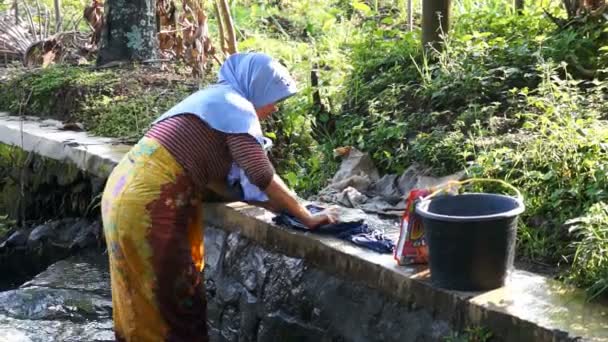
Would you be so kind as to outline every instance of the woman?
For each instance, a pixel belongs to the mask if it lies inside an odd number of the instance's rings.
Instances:
[[[223,193],[230,168],[236,166],[243,170],[248,182],[263,190],[268,199],[267,205],[290,213],[311,228],[334,220],[327,214],[313,215],[295,199],[276,174],[261,145],[262,134],[259,122],[277,111],[276,103],[296,93],[295,83],[285,68],[267,55],[256,53],[231,55],[220,68],[218,84],[191,95],[159,118],[145,135],[122,160],[109,177],[102,199],[102,216],[110,262],[115,331],[118,341],[207,341],[205,294],[201,274],[204,264],[201,200],[204,190],[210,188]]]

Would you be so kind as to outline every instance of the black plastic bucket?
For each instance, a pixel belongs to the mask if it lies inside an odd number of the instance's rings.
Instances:
[[[429,250],[431,280],[434,285],[442,288],[465,291],[477,291],[494,289],[503,286],[508,272],[512,268],[514,259],[518,216],[525,210],[521,199],[503,195],[482,193],[468,193],[459,195],[437,197],[423,200],[416,206],[416,211],[422,218],[425,235]]]

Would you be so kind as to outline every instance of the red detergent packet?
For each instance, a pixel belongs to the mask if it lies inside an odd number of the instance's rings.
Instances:
[[[399,265],[428,264],[428,248],[425,240],[425,236],[421,218],[415,212],[415,207],[421,198],[429,195],[432,191],[425,189],[414,189],[409,193],[401,223],[400,235],[394,253],[394,257]]]

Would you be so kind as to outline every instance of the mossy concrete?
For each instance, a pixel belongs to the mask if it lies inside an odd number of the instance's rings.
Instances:
[[[0,143],[17,146],[25,151],[35,153],[59,161],[72,163],[80,169],[85,170],[96,177],[107,177],[125,153],[129,150],[130,146],[122,144],[117,139],[95,137],[85,132],[77,132],[63,129],[64,125],[58,121],[49,119],[43,120],[33,117],[27,117],[22,121],[20,117],[12,116],[0,112]]]

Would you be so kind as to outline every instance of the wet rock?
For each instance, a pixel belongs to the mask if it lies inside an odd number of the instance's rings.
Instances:
[[[241,297],[240,310],[241,310],[240,325],[240,337],[239,341],[257,341],[256,336],[258,332],[260,323],[258,312],[259,305],[258,298],[253,295],[247,292],[245,295]]]
[[[69,248],[72,249],[76,248],[81,249],[92,246],[99,245],[102,240],[102,235],[103,229],[100,221],[96,221],[91,223],[90,221],[82,220],[77,223],[72,227],[76,229],[76,234],[74,237],[69,239],[70,243]]]
[[[304,342],[309,341],[317,341],[321,342],[326,341],[332,341],[328,337],[325,331],[316,327],[289,316],[279,311],[269,314],[261,323],[258,336],[258,341],[291,341],[296,342],[300,341]]]
[[[31,280],[23,284],[20,288],[37,287],[42,287],[58,289],[66,289],[98,294],[105,297],[111,297],[110,285],[109,268],[107,256],[94,254],[89,256],[85,254],[72,257],[68,259],[60,261],[48,267],[47,270],[41,273]]]
[[[85,322],[89,320],[106,319],[110,317],[111,313],[111,300],[97,295],[76,290],[59,289],[55,289],[43,287],[27,287],[0,293],[0,312],[5,315],[15,319],[38,320],[68,320],[74,322]]]
[[[61,321],[19,320],[0,315],[0,341],[23,342],[47,342],[51,341],[74,342],[111,342],[115,341],[113,330],[112,331],[113,324],[111,320],[105,320],[98,322],[92,322],[83,324]]]
[[[1,244],[0,245],[0,249],[25,246],[28,240],[29,234],[30,236],[30,231],[26,229],[19,229],[12,234]]]
[[[430,331],[430,338],[436,340],[446,339],[445,338],[445,336],[449,336],[452,332],[451,328],[447,322],[441,321],[436,321],[432,323]]]
[[[94,245],[95,241],[93,238],[99,235],[97,232],[100,226],[98,222],[91,222],[85,219],[66,218],[61,220],[49,222],[35,227],[30,234],[28,240],[28,244],[31,248],[40,246],[46,243],[66,249],[76,246],[83,248],[89,246]]]
[[[104,177],[96,177],[92,175],[90,175],[91,189],[91,193],[94,194],[99,194],[103,192],[106,184],[107,179]]]
[[[86,219],[68,218],[49,222],[36,226],[32,229],[25,229],[19,230],[10,236],[0,247],[0,274],[9,275],[0,280],[0,290],[12,288],[42,271],[51,264],[90,247],[102,247],[101,224],[97,221],[92,222]]]
[[[242,293],[246,292],[243,285],[233,279],[224,279],[224,286],[218,287],[218,299],[222,301],[223,303],[228,304],[237,304],[240,299]]]
[[[224,256],[224,250],[226,238],[226,233],[221,230],[211,228],[207,228],[205,232],[205,273],[209,275],[215,274],[221,266],[221,262]]]
[[[220,322],[220,333],[224,341],[230,342],[234,341],[235,342],[239,341],[240,320],[238,318],[240,315],[239,308],[232,305],[227,305],[222,311]]]
[[[0,341],[100,341],[114,341],[110,288],[106,257],[98,254],[87,254],[69,258],[52,265],[48,269],[17,289],[0,293]]]
[[[34,247],[45,242],[46,239],[50,239],[52,237],[57,226],[59,226],[60,222],[51,223],[40,225],[34,228],[30,234],[27,242],[29,247]]]

